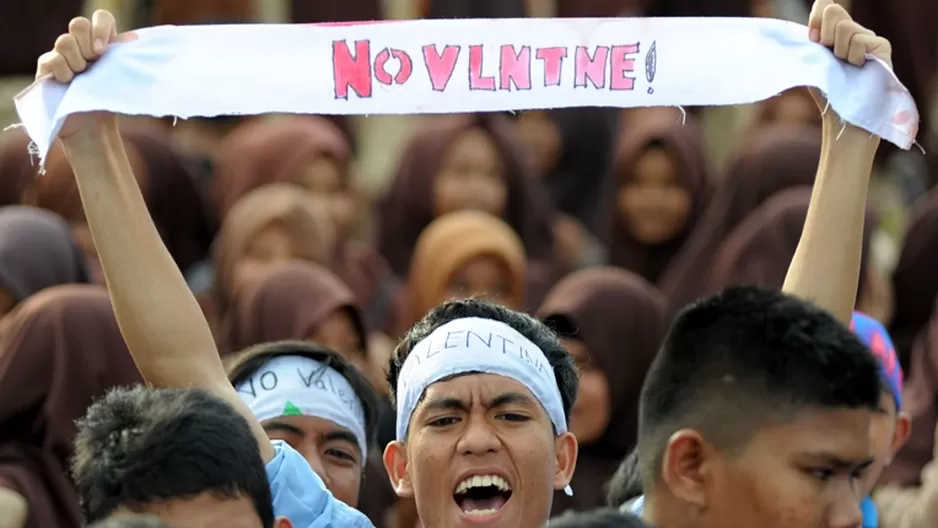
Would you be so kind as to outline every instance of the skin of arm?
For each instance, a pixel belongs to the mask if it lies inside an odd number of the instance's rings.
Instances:
[[[116,316],[123,336],[141,373],[148,382],[158,387],[201,388],[225,400],[250,422],[265,463],[274,457],[273,448],[264,430],[228,381],[209,326],[195,298],[165,246],[150,216],[126,155],[117,126],[116,116],[105,115],[63,140],[65,150],[75,175],[89,225],[100,259]]]
[[[849,324],[854,308],[860,272],[862,241],[867,194],[875,153],[880,140],[863,130],[840,121],[832,110],[823,120],[822,151],[817,174],[801,238],[788,270],[783,288],[784,292],[811,302],[835,315],[843,324]]]

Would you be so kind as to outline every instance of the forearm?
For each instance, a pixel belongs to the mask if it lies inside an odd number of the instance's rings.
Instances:
[[[74,171],[86,214],[110,292],[112,303],[124,337],[144,377],[154,385],[171,387],[200,386],[208,373],[217,376],[223,369],[208,326],[195,299],[161,240],[157,230],[148,214],[145,202],[126,156],[116,124],[109,122],[71,137],[65,143],[66,152]]]
[[[787,273],[783,288],[784,292],[807,300],[832,313],[842,322],[849,324],[854,307],[859,278],[867,191],[875,153],[879,140],[861,129],[848,125],[841,132],[839,123],[825,120],[824,141],[821,158],[801,238]]]
[[[165,246],[150,216],[128,160],[115,121],[107,121],[103,124],[82,131],[64,141],[67,155],[74,171],[88,222],[98,253],[114,309],[121,331],[135,362],[146,380],[154,385],[164,387],[201,388],[225,400],[251,423],[265,461],[272,459],[273,450],[263,430],[228,381],[209,326],[195,298]]]

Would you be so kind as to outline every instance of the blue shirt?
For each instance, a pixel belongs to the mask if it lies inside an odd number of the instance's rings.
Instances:
[[[862,528],[878,528],[878,513],[874,502],[870,497],[866,497],[860,506],[863,516]],[[624,512],[630,512],[638,516],[643,515],[644,501],[644,496],[641,496],[631,501],[627,501],[619,509]]]
[[[373,525],[365,515],[334,498],[321,479],[298,452],[283,441],[277,440],[271,442],[275,452],[274,458],[266,464],[266,472],[271,491],[275,515],[288,518],[295,528],[373,528]]]

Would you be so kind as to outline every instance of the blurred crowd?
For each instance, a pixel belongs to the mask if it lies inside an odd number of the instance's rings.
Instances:
[[[121,131],[128,156],[160,235],[200,304],[223,355],[274,340],[310,340],[331,348],[363,372],[381,395],[377,446],[394,440],[394,416],[384,371],[397,340],[431,309],[447,299],[482,296],[578,332],[564,343],[577,361],[581,379],[571,427],[580,444],[573,496],[556,495],[554,512],[604,507],[606,484],[636,443],[638,391],[672,317],[686,303],[735,283],[780,288],[802,232],[821,149],[820,112],[808,91],[799,87],[755,105],[714,108],[581,108],[478,115],[340,117],[281,115],[182,120],[121,117]],[[22,128],[0,132],[0,349],[0,489],[7,480],[46,488],[49,511],[68,511],[74,499],[66,469],[77,420],[106,389],[138,380],[106,298],[102,271],[71,168],[61,147],[54,148],[40,176]],[[891,335],[905,376],[906,408],[912,417],[912,437],[883,476],[882,484],[916,486],[934,453],[938,406],[938,186],[936,106],[938,99],[938,2],[931,0],[848,0],[845,5],[860,23],[892,41],[896,73],[915,98],[922,116],[918,147],[903,152],[883,143],[876,163],[868,208],[856,309],[884,323]],[[11,97],[31,82],[37,59],[74,16],[102,7],[113,10],[123,28],[168,24],[361,21],[388,18],[686,16],[750,16],[784,18],[805,24],[810,4],[804,0],[303,0],[126,1],[26,0],[5,2],[0,9],[0,128],[16,122]],[[357,506],[379,527],[411,528],[417,521],[413,503],[394,496],[378,457],[371,457]],[[52,514],[35,527],[63,526],[68,514]],[[30,460],[11,473],[2,468],[12,460]]]

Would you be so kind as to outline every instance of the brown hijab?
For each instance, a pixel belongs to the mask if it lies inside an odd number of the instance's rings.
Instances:
[[[68,226],[60,217],[42,209],[26,206],[9,206],[0,208],[0,286],[17,302],[21,302],[40,291],[55,285],[90,282],[84,255],[76,245]]]
[[[551,290],[537,314],[562,335],[582,340],[596,366],[607,376],[612,412],[608,427],[603,436],[594,443],[580,446],[576,471],[571,484],[576,494],[571,498],[559,493],[554,498],[554,513],[558,514],[570,508],[583,511],[604,505],[604,484],[613,475],[621,460],[636,443],[639,395],[644,379],[663,337],[667,324],[664,299],[654,286],[632,272],[610,267],[601,267],[579,271],[567,276]]]
[[[381,0],[347,0],[339,2],[335,1],[290,0],[291,21],[299,23],[348,22],[355,21],[375,21],[384,19]]]
[[[348,142],[339,129],[326,118],[306,115],[294,115],[267,119],[255,119],[244,123],[222,140],[217,149],[214,167],[213,197],[220,217],[224,218],[237,201],[248,192],[269,183],[280,182],[292,183],[304,166],[317,157],[326,156],[337,162],[344,171],[346,185],[349,185],[351,154]]]
[[[256,235],[272,224],[278,224],[288,232],[295,243],[295,258],[321,264],[328,264],[331,260],[335,245],[335,235],[324,208],[317,206],[317,199],[291,184],[279,183],[266,185],[249,192],[235,204],[226,217],[215,243],[213,253],[213,262],[215,274],[215,308],[221,316],[225,317],[231,297],[235,292],[234,275],[237,264],[247,251]]]
[[[915,204],[910,215],[909,227],[905,237],[893,278],[895,310],[893,319],[889,329],[902,365],[908,369],[913,342],[927,324],[935,299],[938,294],[938,234],[938,188],[934,188]]]
[[[776,193],[752,213],[733,231],[719,248],[712,267],[709,286],[710,291],[717,291],[731,285],[747,284],[782,289],[789,266],[801,237],[812,191],[809,186],[800,186]],[[860,277],[860,294],[864,284],[864,270],[876,221],[872,209],[867,208],[863,241],[863,258]]]
[[[13,76],[33,76],[36,70],[36,61],[39,56],[53,47],[56,39],[67,27],[72,17],[81,16],[84,2],[80,0],[43,0],[13,1],[3,1],[0,8],[0,49],[5,50],[0,56],[0,77]]]
[[[76,420],[84,415],[92,401],[114,387],[138,383],[142,380],[122,339],[106,290],[98,286],[70,285],[49,289],[31,298],[13,312],[3,322],[0,341],[0,484],[16,491],[27,499],[30,513],[27,528],[78,528],[83,526],[77,494],[69,477],[69,467]]]
[[[446,299],[450,280],[463,264],[475,257],[486,255],[497,257],[506,265],[512,278],[512,291],[510,299],[502,299],[501,303],[519,310],[525,304],[526,276],[524,248],[516,233],[503,221],[486,213],[466,210],[449,213],[433,221],[418,238],[411,264],[408,287],[410,300],[409,324],[416,322],[431,309]]]
[[[149,211],[170,253],[179,268],[184,271],[206,257],[216,230],[214,222],[192,173],[172,147],[168,133],[157,125],[127,124],[121,125],[121,134],[129,161],[143,193]],[[71,222],[84,222],[83,206],[71,167],[60,144],[55,144],[46,162],[46,173],[34,180],[24,197],[24,202],[53,211]]]
[[[910,413],[912,421],[911,433],[907,441],[883,475],[882,480],[902,486],[921,486],[921,471],[926,464],[932,461],[935,441],[935,427],[938,420],[938,296],[934,300],[932,316],[914,343],[911,352],[911,370],[903,391],[903,408]]]
[[[353,294],[338,278],[325,268],[306,262],[288,262],[276,266],[262,278],[244,288],[242,293],[234,298],[228,326],[228,350],[234,352],[260,343],[294,339],[308,339],[329,316],[338,310],[347,310],[357,328],[362,353],[367,349],[367,333],[364,326],[363,317]]]
[[[695,122],[685,125],[671,115],[649,115],[649,117],[630,124],[621,134],[618,140],[612,172],[607,179],[603,207],[604,215],[602,231],[608,248],[610,264],[633,272],[654,283],[678,252],[705,210],[710,193],[709,183],[701,136]],[[656,246],[644,245],[633,237],[621,219],[617,203],[619,188],[634,177],[633,171],[636,164],[647,149],[655,146],[663,147],[679,167],[681,184],[691,196],[692,202],[685,229],[672,240]]]
[[[28,185],[36,176],[38,167],[34,164],[29,151],[30,139],[23,127],[19,127],[0,132],[0,206],[19,204],[24,191]]]
[[[396,173],[379,211],[378,248],[398,276],[405,277],[418,236],[435,217],[433,202],[433,184],[446,150],[461,134],[477,126],[489,133],[494,140],[502,156],[505,182],[508,189],[508,196],[504,219],[521,238],[529,259],[553,262],[554,250],[552,228],[553,214],[546,194],[524,171],[519,150],[511,135],[512,130],[501,115],[455,115],[431,117],[413,136],[403,153]]]
[[[684,246],[674,258],[658,282],[669,304],[669,311],[675,312],[691,301],[709,292],[705,278],[710,276],[714,257],[719,247],[733,229],[768,198],[777,192],[795,186],[813,184],[820,156],[820,130],[814,127],[806,126],[777,125],[761,129],[753,133],[730,168],[723,183],[716,191],[701,219],[694,228]]]

